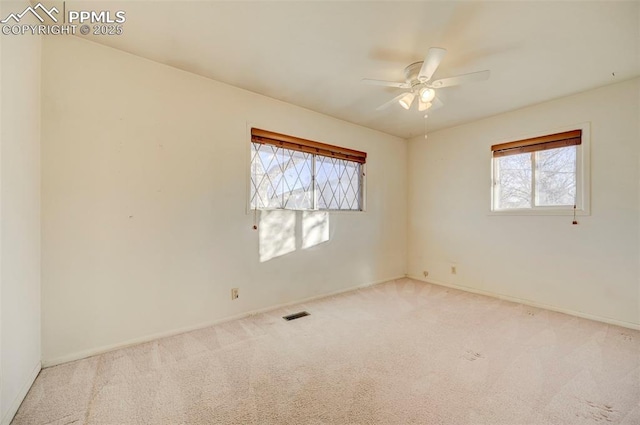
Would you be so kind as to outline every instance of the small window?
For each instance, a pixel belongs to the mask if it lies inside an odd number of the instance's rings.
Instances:
[[[363,210],[364,165],[366,161],[366,153],[253,128],[251,128],[251,172],[250,205],[251,209],[329,210]]]
[[[501,144],[492,146],[493,176],[492,211],[543,210],[566,210],[583,209],[583,200],[581,195],[583,183],[579,172],[582,142],[582,130],[575,130],[566,132]]]

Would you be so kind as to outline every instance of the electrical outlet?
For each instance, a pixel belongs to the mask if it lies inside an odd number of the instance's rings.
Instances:
[[[454,265],[452,265],[451,268],[451,274],[455,275],[456,273],[457,275],[457,267]]]
[[[237,288],[232,288],[231,291],[231,299],[234,300],[239,298],[239,289]]]

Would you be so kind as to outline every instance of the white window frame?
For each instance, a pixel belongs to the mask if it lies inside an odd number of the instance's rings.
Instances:
[[[274,210],[287,211],[317,211],[330,213],[347,214],[363,214],[367,213],[367,166],[367,162],[361,164],[361,171],[359,184],[360,188],[361,205],[361,209],[321,209],[317,208],[317,194],[315,194],[315,158],[313,162],[314,169],[312,177],[314,190],[313,209],[270,208],[252,208],[251,203],[251,181],[252,165],[251,161],[252,155],[252,143],[251,128],[268,128],[271,126],[246,122],[246,158],[247,158],[245,171],[246,181],[245,185],[246,189],[246,202],[245,215],[255,214],[256,211],[270,211]],[[278,132],[284,134],[295,133],[295,131],[290,131],[286,131]]]
[[[590,214],[590,123],[581,123],[576,125],[542,131],[527,135],[509,138],[506,140],[519,140],[540,137],[551,134],[580,129],[582,133],[580,145],[576,145],[576,203],[575,214],[579,216],[586,216]],[[491,166],[490,191],[490,210],[489,215],[554,215],[569,216],[574,214],[574,206],[535,206],[535,171],[532,169],[532,206],[527,208],[496,209],[496,161],[491,151],[490,162]],[[535,166],[534,160],[531,166]],[[535,159],[535,151],[533,154]]]

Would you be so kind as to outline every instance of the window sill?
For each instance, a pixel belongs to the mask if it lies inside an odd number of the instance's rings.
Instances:
[[[257,211],[260,212],[264,211],[268,212],[271,211],[279,211],[302,212],[312,212],[316,213],[323,212],[329,213],[348,214],[360,214],[368,212],[366,209],[362,210],[347,210],[325,209],[296,209],[274,208],[258,208]],[[246,215],[254,214],[256,210],[252,209],[249,209],[246,211]]]
[[[501,210],[489,211],[487,215],[492,216],[574,216],[574,209],[554,208],[540,208],[538,209],[523,209]],[[590,216],[590,211],[583,209],[576,209],[575,214],[578,216]]]

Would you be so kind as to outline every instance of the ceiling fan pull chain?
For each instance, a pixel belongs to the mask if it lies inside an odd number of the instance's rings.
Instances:
[[[427,133],[427,120],[428,116],[426,113],[424,116],[424,138],[426,139],[428,138]]]

